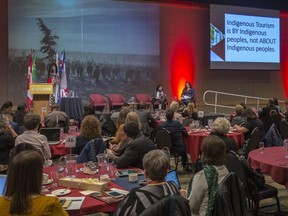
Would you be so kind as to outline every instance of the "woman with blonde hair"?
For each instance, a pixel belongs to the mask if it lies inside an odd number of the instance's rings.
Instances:
[[[182,114],[182,117],[184,117],[188,119],[191,119],[198,120],[198,114],[196,108],[195,110],[195,106],[193,102],[190,102],[184,110]]]
[[[141,125],[140,121],[136,112],[129,112],[126,117],[125,122],[131,121],[135,122],[138,126],[141,131]]]
[[[182,125],[183,120],[182,117],[182,116],[179,112],[178,114],[179,107],[179,103],[176,101],[172,101],[170,105],[170,109],[174,111],[174,115],[173,120],[179,121]]]
[[[124,132],[124,128],[125,124],[121,124],[118,128],[116,133],[115,138],[112,139],[109,143],[109,149],[107,149],[107,153],[112,156],[110,157],[113,158],[121,156],[123,154],[126,147],[126,146],[130,140],[126,135]]]
[[[97,138],[101,138],[101,127],[100,122],[95,115],[89,115],[85,116],[81,124],[80,131],[80,135],[76,137],[76,146],[73,150],[73,153],[76,154],[80,154],[85,145],[91,140]]]

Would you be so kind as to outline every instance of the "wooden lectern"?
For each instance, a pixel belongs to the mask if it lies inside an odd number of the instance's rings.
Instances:
[[[53,84],[51,83],[34,83],[30,84],[30,93],[33,94],[33,105],[34,111],[32,112],[41,116],[41,117],[45,115],[50,109],[49,102],[50,94],[53,94]]]

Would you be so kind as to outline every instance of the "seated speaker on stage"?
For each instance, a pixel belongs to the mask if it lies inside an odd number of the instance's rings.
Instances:
[[[195,98],[196,100],[195,90],[192,86],[190,82],[187,81],[185,84],[185,86],[183,90],[181,95],[181,99],[182,103],[184,103],[187,107],[187,105],[189,102],[193,102],[195,106]]]
[[[49,128],[58,127],[63,127],[64,129],[64,131],[68,131],[70,122],[70,120],[68,116],[65,112],[61,111],[60,110],[60,106],[57,104],[55,104],[51,107],[52,111],[44,117],[45,123],[45,127]]]

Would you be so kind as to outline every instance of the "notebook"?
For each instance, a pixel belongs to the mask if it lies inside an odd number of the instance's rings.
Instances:
[[[44,135],[47,138],[49,145],[54,145],[59,143],[60,139],[60,135],[61,129],[59,128],[41,128],[40,130],[40,134]]]
[[[0,173],[0,196],[3,196],[4,194],[5,185],[6,181],[7,175],[1,175]]]
[[[181,189],[181,186],[177,175],[176,170],[170,170],[167,174],[167,176],[165,178],[166,181],[171,181],[175,183],[177,185],[178,189]]]

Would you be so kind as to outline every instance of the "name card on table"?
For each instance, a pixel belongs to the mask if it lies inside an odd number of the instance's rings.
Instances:
[[[73,147],[76,147],[76,136],[67,136],[65,140],[65,147],[67,148],[71,147],[69,148]]]

